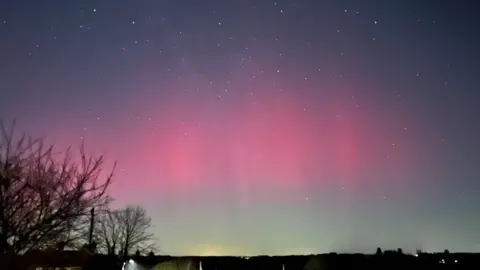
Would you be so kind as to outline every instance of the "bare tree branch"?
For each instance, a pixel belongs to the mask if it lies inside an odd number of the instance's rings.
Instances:
[[[77,162],[75,163],[70,149],[63,153],[55,153],[53,145],[46,146],[43,139],[33,139],[23,134],[17,137],[15,131],[15,124],[9,131],[1,122],[0,156],[0,254],[9,252],[20,253],[33,249],[39,249],[55,246],[60,242],[68,245],[82,238],[85,231],[85,221],[88,221],[89,210],[93,207],[103,207],[108,204],[110,200],[107,191],[112,181],[113,170],[104,179],[101,174],[104,161],[102,156],[95,158],[87,155],[82,144]]]

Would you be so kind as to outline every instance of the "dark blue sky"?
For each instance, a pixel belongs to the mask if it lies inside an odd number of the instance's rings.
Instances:
[[[138,204],[145,206],[155,222],[161,250],[173,254],[269,254],[341,251],[374,251],[376,247],[432,250],[480,251],[479,204],[480,99],[478,8],[476,1],[281,1],[188,0],[142,1],[1,1],[0,9],[0,118],[7,121],[15,118],[24,131],[47,138],[61,147],[85,141],[88,148],[119,164],[112,195],[116,198],[115,205]]]

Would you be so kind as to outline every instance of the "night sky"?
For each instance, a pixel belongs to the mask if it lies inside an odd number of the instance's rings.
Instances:
[[[480,134],[479,77],[480,47],[478,4],[474,1],[385,1],[255,0],[29,1],[0,1],[0,118],[6,121],[16,119],[19,129],[35,136],[44,136],[60,148],[83,143],[91,153],[104,154],[109,166],[118,161],[114,184],[111,190],[115,207],[136,204],[144,206],[153,219],[160,250],[173,255],[226,255],[343,252],[374,252],[376,248],[402,248],[406,251],[480,251]]]

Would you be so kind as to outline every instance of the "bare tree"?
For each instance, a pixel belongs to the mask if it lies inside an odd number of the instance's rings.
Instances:
[[[154,239],[154,234],[148,231],[151,229],[151,218],[147,214],[145,209],[141,207],[137,206],[127,206],[124,210],[120,212],[119,219],[120,217],[120,223],[124,232],[121,244],[123,256],[128,256],[130,252],[134,249],[144,252],[148,249],[149,250],[153,250],[155,249],[153,241]]]
[[[152,228],[151,222],[151,218],[147,216],[146,210],[144,208],[137,206],[127,206],[126,208],[119,210],[112,210],[107,212],[98,221],[100,224],[96,226],[97,239],[99,240],[99,246],[103,248],[107,254],[115,254],[118,247],[118,255],[124,257],[129,255],[132,251],[137,250],[141,253],[144,253],[148,250],[155,249],[154,234],[148,231]]]
[[[123,233],[122,229],[118,221],[120,220],[118,210],[106,210],[97,220],[97,224],[95,228],[95,234],[97,241],[99,245],[99,249],[104,251],[107,255],[117,255],[117,249],[120,244],[120,239]]]
[[[9,130],[4,124],[0,123],[1,128],[0,141],[0,254],[11,253],[21,253],[34,249],[40,249],[58,246],[68,246],[85,237],[88,233],[89,212],[91,208],[104,207],[110,201],[107,190],[112,181],[112,173],[102,175],[102,167],[104,160],[102,156],[95,158],[87,155],[82,144],[79,153],[79,157],[73,157],[70,148],[62,153],[55,152],[53,145],[47,145],[43,139],[32,139],[24,134],[16,135],[14,122]]]

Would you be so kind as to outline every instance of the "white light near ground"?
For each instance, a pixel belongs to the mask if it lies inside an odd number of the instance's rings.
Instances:
[[[122,270],[132,270],[136,269],[135,262],[134,260],[130,259],[129,260],[123,263]]]

